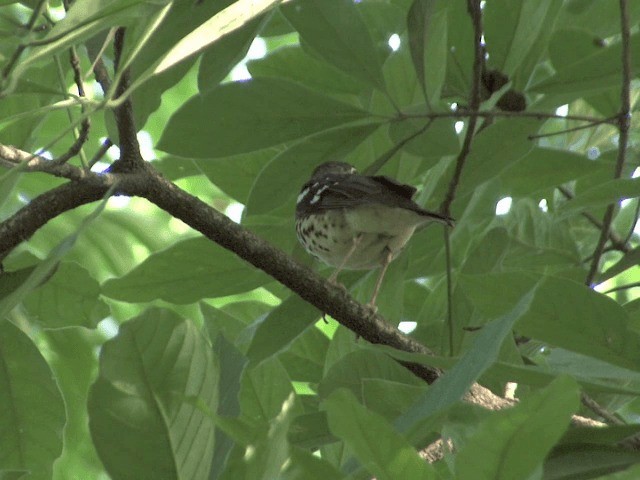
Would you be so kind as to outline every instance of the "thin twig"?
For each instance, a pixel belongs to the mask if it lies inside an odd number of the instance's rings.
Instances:
[[[626,157],[626,152],[629,134],[631,104],[630,99],[631,67],[630,36],[629,26],[628,7],[627,0],[619,0],[621,24],[622,50],[622,74],[621,97],[621,110],[618,116],[618,126],[619,132],[618,147],[618,151],[614,174],[614,178],[617,179],[621,177]],[[610,235],[610,230],[614,212],[615,204],[609,204],[606,209],[602,224],[601,234],[593,256],[589,271],[585,280],[586,285],[590,287],[598,271],[600,261],[606,243]]]
[[[52,161],[52,163],[57,164],[65,163],[79,153],[88,139],[91,124],[90,119],[87,115],[82,119],[79,133],[74,127],[74,134],[76,134],[76,139],[74,142],[66,152]],[[70,47],[70,63],[74,76],[74,80],[78,93],[78,97],[86,97],[83,78],[80,69],[80,62],[74,47]],[[83,114],[86,112],[86,108],[84,104],[81,105],[81,110]]]
[[[473,111],[467,108],[458,108],[457,110],[441,112],[407,113],[400,113],[399,120],[417,118],[427,119],[480,117],[483,118],[502,117],[509,118],[531,118],[540,120],[555,119],[578,121],[587,122],[592,125],[607,123],[605,124],[617,125],[617,117],[603,119],[584,115],[561,115],[553,113],[530,111],[502,111],[498,110],[478,111]]]
[[[613,293],[619,291],[631,289],[635,288],[640,287],[640,282],[632,282],[632,283],[621,285],[614,287],[613,287],[601,293],[606,294]]]
[[[113,147],[113,143],[110,138],[106,138],[99,149],[88,163],[88,169],[92,168],[107,152],[112,145]]]
[[[595,400],[585,393],[581,393],[581,401],[584,406],[588,408],[601,417],[608,423],[614,425],[625,425],[625,423],[619,418],[607,410],[596,402]]]
[[[531,140],[549,137],[564,134],[591,128],[598,125],[608,123],[606,124],[610,124],[613,119],[617,119],[617,116],[613,116],[608,118],[593,122],[588,123],[588,124],[560,130],[552,132],[540,134],[529,135],[527,139]]]
[[[609,237],[609,241],[613,250],[616,250],[626,252],[630,251],[630,248],[625,240],[620,237],[614,232],[610,230]],[[602,222],[590,213],[588,212],[583,212],[580,214],[599,230],[601,230],[603,226]],[[574,198],[574,196],[565,186],[558,186],[558,191],[566,198],[570,200]],[[589,259],[594,258],[591,255]]]
[[[480,6],[480,0],[468,0],[468,9],[472,19],[474,34],[474,58],[472,84],[470,96],[470,106],[469,110],[472,112],[478,112],[481,101],[480,92],[482,68],[484,62],[482,40],[482,14]],[[450,182],[446,195],[440,207],[440,212],[445,215],[450,216],[450,211],[466,160],[470,152],[471,145],[475,132],[478,115],[470,115],[467,129],[461,150],[456,160],[455,170]]]
[[[370,165],[363,171],[364,174],[373,175],[379,171],[397,152],[402,150],[409,142],[426,132],[434,120],[430,120],[422,127],[393,145],[390,149],[381,155]]]
[[[106,95],[111,87],[111,80],[108,73],[106,66],[101,58],[97,58],[93,65],[93,72],[96,80],[100,86],[102,90],[104,95]]]

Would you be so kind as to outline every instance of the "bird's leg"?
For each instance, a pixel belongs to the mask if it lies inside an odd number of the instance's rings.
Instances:
[[[376,299],[380,289],[382,281],[387,269],[391,262],[393,256],[391,250],[388,250],[384,258],[382,263],[382,267],[374,288],[373,294],[370,301],[369,300],[368,306],[372,308],[377,310],[377,307],[375,305]]]
[[[362,233],[353,238],[352,245],[340,264],[336,269],[330,276],[327,280],[332,283],[336,283],[337,276],[345,266],[355,251],[361,241],[363,237]]]

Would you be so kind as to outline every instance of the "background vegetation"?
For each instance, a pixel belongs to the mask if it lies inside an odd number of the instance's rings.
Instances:
[[[640,2],[623,0],[292,0],[219,0],[5,0],[0,2],[0,164],[0,257],[0,477],[10,479],[402,479],[640,479],[640,304],[638,298],[639,131],[636,119],[640,54]],[[436,226],[421,230],[388,272],[374,315],[357,301],[368,299],[377,272],[346,272],[339,278],[348,291],[324,282],[329,269],[313,263],[296,243],[293,222],[296,195],[314,166],[328,159],[344,159],[364,171],[389,175],[419,187],[418,204],[453,215],[458,223],[450,233]]]

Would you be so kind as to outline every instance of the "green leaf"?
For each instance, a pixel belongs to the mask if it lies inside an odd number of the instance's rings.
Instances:
[[[470,193],[483,183],[494,178],[508,167],[530,152],[533,147],[533,142],[527,137],[537,131],[538,125],[536,121],[523,119],[517,122],[506,120],[497,121],[483,130],[475,138],[471,152],[467,158],[459,189],[459,195]],[[500,145],[499,150],[494,147]]]
[[[304,333],[294,340],[294,342],[283,352],[279,356],[290,377],[294,380],[301,382],[310,382],[315,384],[321,380],[323,376],[326,353],[330,343],[330,341],[324,333],[318,328],[307,328]]]
[[[58,22],[54,26],[45,37],[39,40],[40,45],[29,50],[27,55],[20,59],[11,76],[12,84],[30,68],[38,63],[51,60],[52,56],[62,51],[70,45],[83,41],[110,27],[134,24],[141,18],[150,17],[163,7],[156,3],[143,0],[77,0],[64,18]]]
[[[640,454],[635,451],[630,451],[624,448],[606,445],[592,445],[588,443],[583,443],[555,449],[550,454],[544,466],[545,480],[566,480],[594,478],[594,475],[605,475],[609,473],[614,473],[640,463]],[[632,475],[627,477],[626,472],[596,478],[600,480],[636,480],[640,469],[633,467],[628,472]]]
[[[316,411],[313,413],[303,414],[296,417],[293,423],[289,439],[293,445],[313,451],[320,447],[337,441],[337,438],[330,432],[325,411]],[[314,405],[314,411],[318,406]]]
[[[183,37],[172,46],[153,70],[153,74],[157,75],[197,53],[225,35],[243,27],[256,17],[266,12],[275,6],[281,0],[240,0],[230,4],[227,8],[219,12]],[[193,11],[193,4],[189,4],[191,11]]]
[[[279,359],[271,358],[254,367],[249,365],[244,371],[241,380],[241,386],[239,397],[242,417],[251,421],[263,424],[268,424],[280,413],[283,403],[292,392],[293,388],[286,372]]]
[[[330,462],[315,455],[311,452],[307,450],[299,448],[292,448],[290,462],[283,478],[287,480],[340,480],[346,477],[335,467]]]
[[[640,379],[639,374],[626,369],[617,368],[602,362],[604,375],[599,375],[599,372],[591,372],[587,371],[596,361],[592,361],[587,365],[582,365],[584,371],[577,373],[573,370],[566,368],[555,368],[545,365],[544,367],[516,365],[503,362],[497,362],[483,375],[484,379],[499,383],[508,377],[509,381],[536,387],[544,387],[560,374],[569,374],[579,383],[582,388],[591,393],[608,393],[622,395],[640,395]],[[586,357],[573,354],[583,361]],[[622,379],[617,374],[627,374]],[[614,371],[616,375],[614,378],[609,377]],[[629,386],[630,381],[634,382]]]
[[[620,59],[622,50],[620,42],[616,42],[590,55],[572,63],[565,65],[550,77],[531,87],[532,91],[548,95],[552,94],[559,95],[562,102],[567,103],[586,94],[592,94],[620,85],[621,77]],[[629,49],[637,52],[640,48],[640,34],[636,33],[631,36]],[[632,70],[640,68],[640,58],[632,55]]]
[[[219,405],[216,413],[221,416],[230,417],[237,417],[240,413],[240,404],[238,396],[240,391],[240,384],[239,379],[247,362],[245,357],[222,335],[218,335],[213,348],[219,360],[220,367],[219,390],[220,394]],[[210,478],[218,478],[225,466],[228,456],[234,445],[233,441],[222,429],[216,428],[214,447],[211,462]]]
[[[574,215],[589,207],[606,205],[617,202],[623,199],[640,197],[640,178],[634,178],[632,179],[615,179],[597,185],[589,189],[580,192],[572,199],[560,206],[559,211],[564,214],[569,215]]]
[[[217,409],[219,371],[210,347],[192,322],[183,320],[171,312],[154,309],[147,311],[141,316],[122,325],[117,336],[102,346],[99,375],[90,392],[88,405],[91,434],[97,450],[109,474],[115,478],[203,478],[208,474],[213,450],[214,425],[209,415]]]
[[[247,480],[269,480],[280,478],[280,474],[289,457],[289,444],[287,437],[293,416],[293,412],[295,397],[292,392],[286,401],[282,403],[282,407],[280,412],[269,424],[269,428],[267,433],[259,438],[258,441],[246,449],[249,453],[245,456],[246,466],[246,473],[244,478]]]
[[[90,386],[95,379],[98,363],[96,351],[104,341],[104,336],[96,330],[90,330],[80,327],[61,329],[47,329],[44,336],[49,353],[47,358],[64,399],[67,415],[64,431],[64,446],[62,454],[55,462],[53,478],[65,478],[73,471],[82,471],[87,477],[95,478],[104,472],[104,468],[98,456],[92,441],[87,420],[87,397]]]
[[[570,151],[547,148],[534,147],[530,152],[505,170],[500,177],[508,190],[512,195],[523,196],[542,191],[591,174],[606,171],[611,171],[611,166],[604,162],[589,160],[586,156]]]
[[[446,70],[442,65],[446,65],[447,49],[448,42],[447,37],[448,11],[443,8],[438,9],[435,4],[447,6],[443,1],[439,3],[434,0],[414,0],[407,14],[407,27],[411,56],[417,76],[426,98],[431,102],[436,103],[439,99],[441,90],[446,74]]]
[[[568,28],[574,28],[577,26],[589,32],[592,38],[597,39],[603,39],[618,34],[620,26],[620,13],[619,8],[612,8],[612,5],[606,1],[596,0],[570,0],[562,9],[560,18],[558,23],[559,27]],[[640,14],[640,4],[631,1],[628,6],[629,19],[637,19]]]
[[[635,267],[640,264],[640,247],[637,247],[625,253],[622,258],[621,258],[613,265],[600,275],[599,275],[596,282],[601,283],[627,270],[627,269]]]
[[[238,29],[221,38],[205,51],[200,62],[198,74],[198,87],[200,92],[204,92],[218,85],[229,73],[245,56],[257,34],[261,31],[263,27],[269,18],[269,14],[262,17],[254,19]]]
[[[529,478],[542,463],[549,452],[560,438],[569,424],[572,414],[579,408],[579,398],[577,384],[568,377],[559,377],[546,388],[523,399],[515,407],[497,412],[483,422],[457,455],[455,464],[456,478],[463,480],[495,480],[521,478]]]
[[[157,299],[162,299],[172,303],[183,304],[192,303],[206,297],[219,297],[249,291],[262,285],[268,281],[266,274],[248,265],[231,252],[202,237],[182,241],[160,252],[153,254],[123,277],[106,281],[102,287],[102,293],[112,298],[132,302],[148,302]]]
[[[251,343],[246,355],[252,364],[256,365],[284,350],[309,327],[318,320],[320,313],[316,308],[296,295],[292,295],[274,309],[263,319],[259,321]]]
[[[328,398],[335,390],[347,388],[367,407],[389,419],[394,418],[398,410],[406,410],[407,402],[413,403],[416,394],[424,390],[425,384],[386,354],[375,350],[364,350],[358,349],[345,355],[329,367],[318,388],[320,398]],[[376,399],[364,395],[366,391],[386,388],[390,385],[398,385],[399,390],[405,393],[407,397],[399,398],[388,397],[384,400]]]
[[[270,161],[260,172],[256,178],[247,201],[246,210],[246,216],[271,213],[276,209],[286,204],[291,206],[291,215],[293,215],[294,203],[301,187],[308,179],[313,168],[329,158],[342,158],[367,139],[378,126],[371,124],[367,125],[341,128],[319,134],[289,147]]]
[[[423,434],[417,426],[422,421],[433,417],[460,400],[470,387],[497,359],[500,348],[505,338],[511,331],[514,325],[529,309],[533,300],[535,288],[521,297],[514,308],[492,322],[485,325],[476,337],[472,345],[456,365],[441,377],[401,416],[394,422],[401,431],[412,431],[419,435]]]
[[[364,85],[360,82],[337,68],[313,56],[306,53],[300,45],[290,45],[276,49],[261,59],[252,60],[247,63],[247,67],[252,77],[277,77],[296,82],[318,91],[357,95],[364,89]]]
[[[483,12],[484,22],[484,30],[490,65],[510,77],[516,74],[521,63],[529,54],[539,37],[551,30],[559,8],[553,8],[554,0],[499,0],[491,2]],[[556,13],[550,20],[547,15],[551,9]],[[518,85],[525,86],[528,78],[524,78]]]
[[[110,313],[106,304],[99,299],[100,291],[100,286],[97,281],[90,276],[87,271],[76,263],[63,262],[56,270],[53,276],[42,286],[36,289],[24,299],[23,303],[26,309],[46,328],[60,328],[72,326],[83,326],[89,328],[93,328]]]
[[[576,24],[569,29],[563,29],[554,31],[549,47],[549,57],[555,70],[557,71],[568,68],[571,64],[581,61],[584,58],[594,54],[600,51],[602,47],[595,42],[592,34],[585,30],[579,29],[580,24]]]
[[[368,114],[364,111],[320,94],[299,85],[275,78],[260,78],[245,82],[238,82],[222,85],[200,96],[191,98],[172,116],[157,147],[179,156],[201,158],[226,156],[252,151],[308,136],[318,132],[367,118]],[[184,132],[189,131],[189,141],[185,142]]]
[[[0,325],[0,464],[4,470],[30,471],[29,478],[44,479],[51,478],[53,463],[63,450],[62,437],[66,419],[64,403],[50,369],[45,360],[28,336],[9,321],[2,321]]]
[[[432,467],[420,457],[414,447],[380,416],[368,410],[358,403],[354,395],[347,390],[341,389],[332,393],[323,403],[328,415],[329,425],[332,432],[343,440],[354,452],[361,464],[372,474],[380,480],[394,480],[398,479],[415,480],[437,479],[436,474]]]
[[[408,138],[415,136],[403,146],[406,151],[424,158],[436,157],[438,158],[449,155],[453,155],[457,153],[460,147],[460,142],[454,128],[454,121],[451,119],[438,119],[434,121],[427,127],[428,121],[414,119],[391,123],[389,127],[389,134],[391,138],[396,144]],[[418,133],[421,129],[425,129],[423,133]]]
[[[103,200],[90,214],[83,218],[82,223],[69,235],[50,251],[46,259],[40,262],[31,272],[23,283],[9,294],[0,300],[0,323],[12,309],[28,295],[33,290],[39,286],[50,276],[52,271],[56,268],[60,260],[72,249],[81,233],[85,231],[90,224],[102,213],[113,190],[113,186],[105,195]]]
[[[462,275],[459,280],[465,293],[479,310],[489,317],[500,311],[505,311],[514,300],[528,291],[533,283],[538,283],[535,296],[528,311],[524,314],[517,325],[517,329],[520,334],[569,350],[602,360],[637,372],[640,359],[640,337],[628,327],[628,313],[612,299],[581,284],[568,280],[549,276],[540,278],[518,273],[500,274]],[[500,292],[499,297],[487,292]]]
[[[324,0],[320,2],[313,0],[303,0],[282,8],[283,13],[298,32],[305,45],[307,45],[322,58],[347,73],[382,91],[386,91],[382,72],[382,64],[380,52],[376,49],[370,33],[365,23],[357,10],[357,5],[349,0]]]

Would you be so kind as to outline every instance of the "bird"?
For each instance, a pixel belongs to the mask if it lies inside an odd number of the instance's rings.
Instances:
[[[454,220],[448,215],[423,209],[411,199],[417,189],[387,176],[372,176],[361,174],[349,163],[338,161],[327,161],[316,167],[310,178],[302,187],[297,199],[295,215],[296,232],[298,239],[308,253],[325,263],[336,268],[328,280],[334,284],[341,270],[367,270],[381,267],[369,305],[376,310],[375,304],[383,279],[389,265],[400,253],[418,227],[433,222],[440,223],[450,227],[454,227]]]

